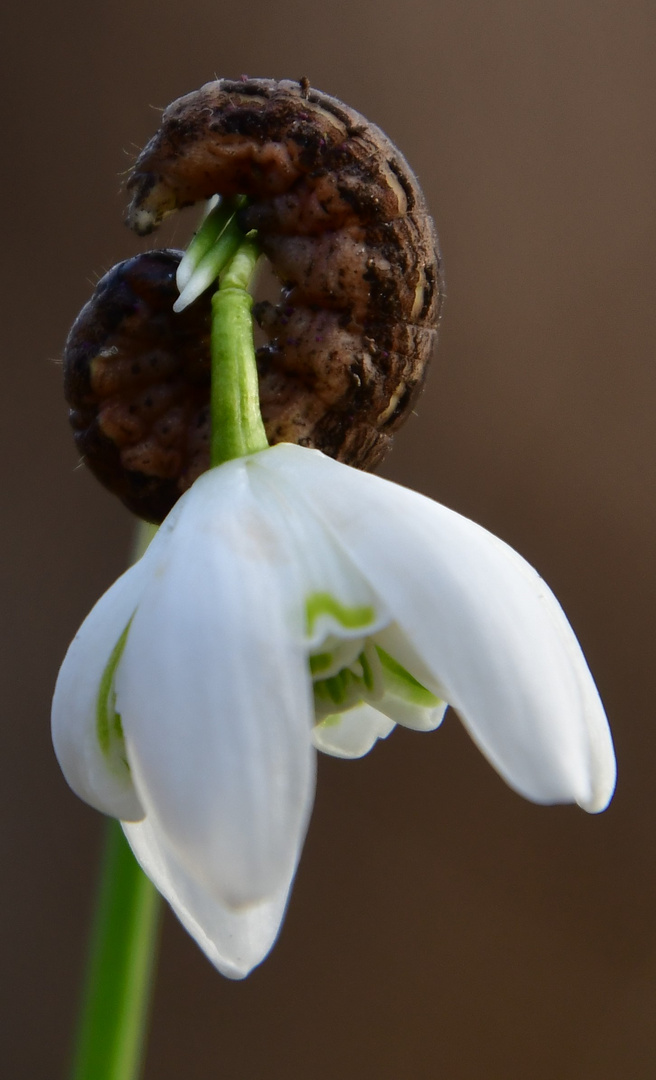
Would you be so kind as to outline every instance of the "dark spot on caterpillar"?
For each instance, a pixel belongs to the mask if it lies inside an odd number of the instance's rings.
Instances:
[[[435,343],[443,295],[440,258],[433,226],[413,172],[382,131],[336,99],[311,89],[305,76],[297,82],[254,79],[218,80],[172,103],[163,114],[161,128],[139,156],[127,184],[131,199],[126,222],[140,235],[148,234],[170,213],[218,193],[227,197],[244,194],[251,200],[239,217],[244,229],[257,229],[259,242],[284,290],[279,304],[256,303],[253,313],[270,342],[257,351],[262,411],[269,440],[293,442],[312,447],[359,468],[375,468],[391,444],[391,435],[413,408]],[[66,392],[77,443],[88,465],[136,514],[159,522],[184,490],[209,466],[209,299],[205,296],[179,315],[172,312],[179,252],[151,252],[115,266],[102,280],[73,327],[65,351]]]

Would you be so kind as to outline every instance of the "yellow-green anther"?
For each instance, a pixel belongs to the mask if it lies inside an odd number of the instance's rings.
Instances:
[[[399,709],[406,715],[430,712],[443,704],[396,660],[369,637],[360,642],[360,652],[336,671],[335,663],[339,655],[339,648],[330,652],[319,652],[309,657],[309,667],[312,674],[316,723],[324,723],[327,716],[335,717],[359,704],[367,703],[395,721],[399,715]],[[352,616],[357,609],[349,609]]]

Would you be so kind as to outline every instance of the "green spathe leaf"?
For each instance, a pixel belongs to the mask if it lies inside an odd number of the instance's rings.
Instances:
[[[246,202],[245,197],[239,196],[233,200],[218,200],[217,205],[208,204],[209,210],[189,245],[178,267],[176,278],[180,296],[174,305],[174,311],[180,312],[216,281],[220,273],[235,253],[244,236],[236,221],[236,213]]]

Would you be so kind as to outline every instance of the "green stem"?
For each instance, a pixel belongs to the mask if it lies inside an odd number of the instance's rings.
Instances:
[[[211,392],[211,431],[210,460],[212,466],[265,449],[268,443],[260,411],[258,377],[254,347],[251,310],[253,301],[247,290],[260,252],[254,240],[247,236],[222,275],[218,291],[212,297],[212,326],[211,343],[212,365]]]
[[[118,822],[112,819],[107,822],[104,854],[83,1001],[71,1080],[136,1080],[141,1074],[161,906],[159,895],[134,858]]]
[[[159,526],[143,520],[137,520],[136,527],[131,556],[131,563],[137,562],[143,555],[146,551],[158,530]]]

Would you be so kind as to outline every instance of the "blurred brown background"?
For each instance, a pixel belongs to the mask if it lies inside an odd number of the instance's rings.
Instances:
[[[439,353],[426,392],[383,471],[474,518],[515,546],[543,573],[563,603],[582,641],[613,725],[621,775],[609,812],[595,819],[572,807],[538,808],[510,793],[451,718],[432,736],[399,731],[359,764],[322,759],[315,812],[283,934],[267,962],[241,985],[221,979],[169,915],[165,927],[146,1080],[397,1080],[610,1080],[656,1076],[656,931],[654,666],[654,311],[655,281],[654,0],[318,0],[221,4],[207,0],[107,0],[103,3],[7,0],[3,41],[3,406],[2,629],[0,1014],[2,1074],[12,1080],[57,1080],[64,1075],[100,837],[100,818],[68,793],[48,741],[49,696],[67,643],[92,604],[124,567],[132,537],[129,514],[76,465],[56,363],[71,320],[109,265],[145,247],[124,229],[120,174],[157,126],[157,108],[215,75],[309,76],[314,85],[346,100],[389,132],[417,171],[440,230],[448,278],[448,299]],[[165,238],[185,244],[188,221]]]

